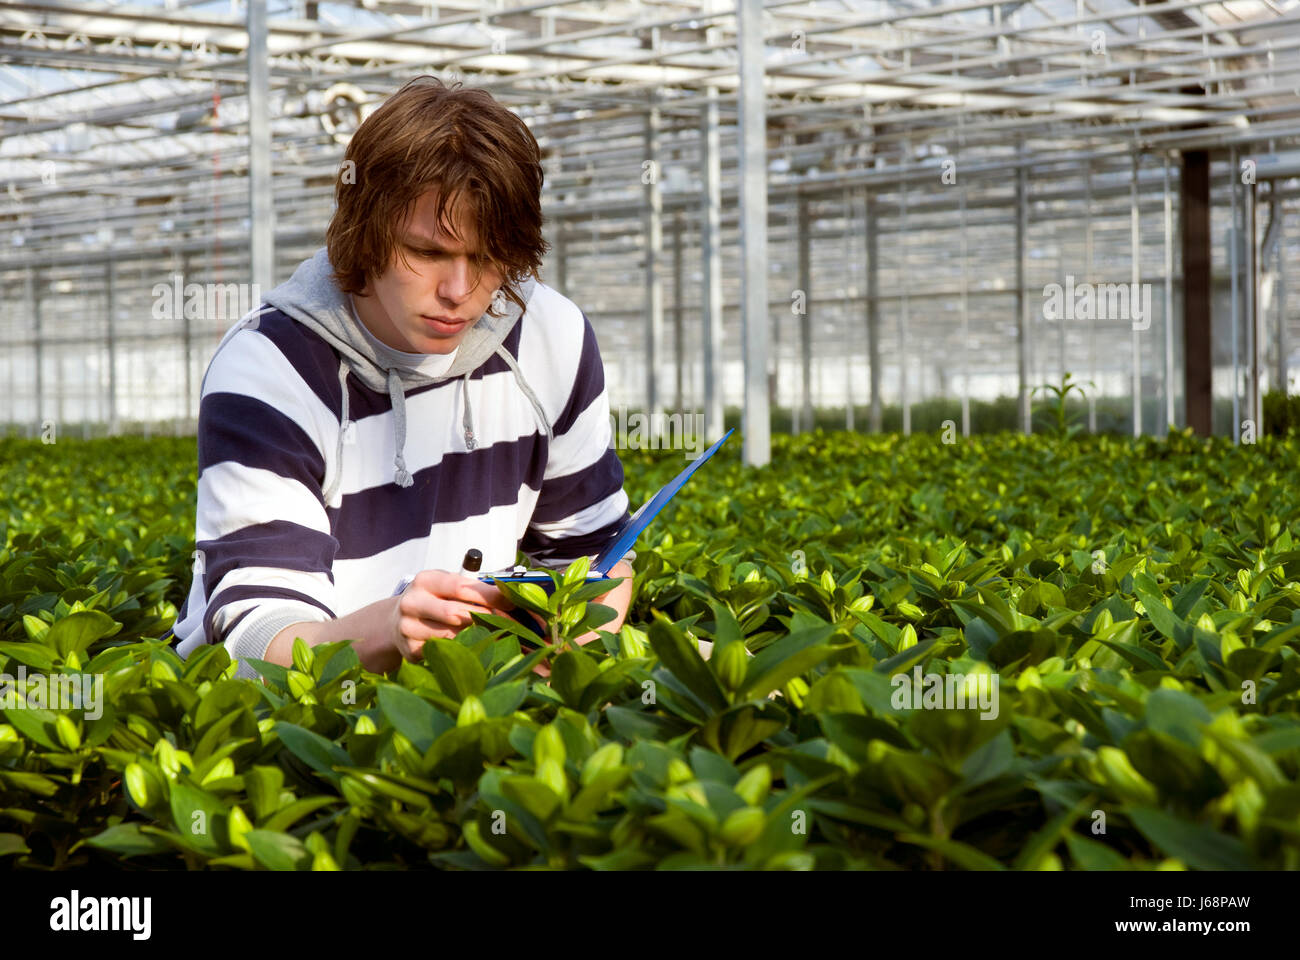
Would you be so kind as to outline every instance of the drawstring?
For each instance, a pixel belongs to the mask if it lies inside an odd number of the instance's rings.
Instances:
[[[546,416],[544,409],[536,395],[523,377],[515,359],[503,346],[498,346],[495,353],[503,359],[513,372],[517,382],[521,389],[531,402],[540,418],[546,433],[549,442],[553,442],[554,438],[552,428]]]
[[[395,420],[394,424],[396,448],[395,464],[396,470],[394,480],[400,487],[410,487],[414,482],[406,467],[403,453],[406,434],[406,414],[401,380],[396,368],[389,368],[388,373],[388,387]]]
[[[468,450],[474,450],[477,446],[477,441],[473,432],[472,414],[469,396],[469,388],[470,371],[466,371],[462,379],[464,410],[463,422],[465,443]]]
[[[512,371],[521,390],[531,402],[541,421],[549,441],[553,441],[553,432],[544,410],[534,391],[523,377],[514,357],[502,346],[498,346],[495,352],[505,361]],[[478,445],[473,428],[472,409],[469,394],[469,385],[472,371],[467,371],[462,378],[462,394],[464,406],[463,423],[465,444],[468,450],[474,450]]]
[[[349,424],[349,404],[347,382],[348,369],[345,362],[340,359],[339,374],[339,380],[342,397],[342,410],[340,420],[340,428],[336,446],[336,473],[329,486],[324,492],[324,499],[327,507],[337,491],[341,481],[342,457],[344,442],[344,436]]]
[[[387,370],[387,385],[394,416],[395,462],[394,482],[403,488],[413,486],[413,478],[407,469],[404,457],[406,426],[405,395],[397,368]],[[349,427],[349,401],[346,381],[348,370],[346,363],[340,360],[339,379],[342,395],[342,409],[336,459],[339,468],[324,495],[327,505],[340,486],[344,436]],[[496,353],[501,356],[512,371],[519,386],[538,414],[549,442],[554,440],[553,431],[542,406],[534,391],[523,377],[514,357],[502,346],[498,346]],[[469,385],[472,371],[468,371],[461,377],[464,411],[462,423],[467,450],[475,450],[479,444],[474,432],[472,409],[469,394]]]

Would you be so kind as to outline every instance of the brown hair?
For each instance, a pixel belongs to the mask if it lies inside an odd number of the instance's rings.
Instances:
[[[522,309],[526,306],[515,285],[530,275],[538,279],[542,258],[551,246],[543,239],[540,193],[544,178],[540,148],[526,124],[484,90],[445,85],[438,78],[423,75],[407,82],[360,125],[348,145],[335,187],[336,210],[327,229],[326,244],[335,279],[343,292],[360,294],[370,277],[386,271],[394,249],[409,267],[396,233],[420,196],[432,188],[438,191],[436,218],[448,235],[461,239],[446,214],[464,199],[474,221],[487,263],[504,277],[502,293]],[[344,182],[344,171],[352,170],[355,182]]]

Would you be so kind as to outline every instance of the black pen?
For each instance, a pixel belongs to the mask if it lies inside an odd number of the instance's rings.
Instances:
[[[466,551],[459,574],[463,577],[468,577],[476,579],[482,563],[482,553],[477,549],[471,548]]]
[[[477,572],[481,566],[482,558],[481,551],[471,547],[465,554],[460,571],[460,575],[472,578],[477,578]],[[392,596],[397,596],[403,593],[413,580],[415,575],[413,574],[401,579],[393,592]]]

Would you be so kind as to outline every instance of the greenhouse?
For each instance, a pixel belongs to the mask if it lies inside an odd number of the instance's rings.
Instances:
[[[1296,0],[615,0],[346,0],[2,0],[0,25],[0,480],[9,508],[0,520],[0,857],[16,870],[207,870],[1291,870],[1300,868],[1300,229],[1300,2]]]

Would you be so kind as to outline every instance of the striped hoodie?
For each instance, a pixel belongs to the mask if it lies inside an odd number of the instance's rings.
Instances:
[[[484,571],[508,570],[521,552],[535,565],[557,567],[604,550],[629,514],[621,463],[614,448],[602,361],[591,323],[573,301],[531,277],[519,286],[526,311],[502,297],[471,327],[452,356],[402,354],[387,348],[369,333],[334,280],[324,247],[225,334],[205,372],[199,407],[195,572],[186,603],[172,631],[182,657],[206,643],[221,643],[240,661],[239,676],[255,676],[243,658],[262,658],[276,633],[295,622],[337,618],[392,594],[399,579],[425,569],[458,570],[467,547],[482,550]]]

